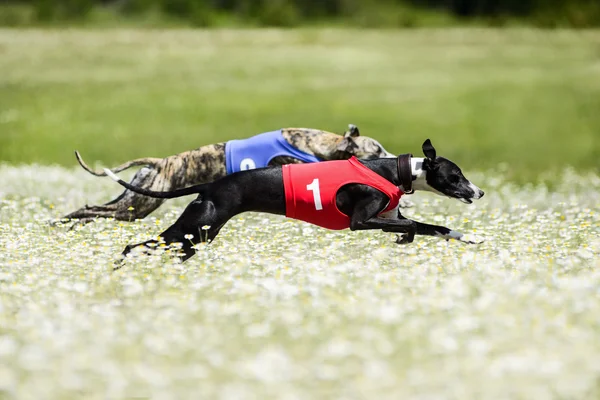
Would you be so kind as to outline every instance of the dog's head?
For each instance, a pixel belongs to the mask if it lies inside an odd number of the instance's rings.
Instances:
[[[354,125],[350,124],[347,132],[345,132],[343,139],[337,144],[336,151],[348,157],[339,157],[342,158],[349,158],[355,155],[358,159],[367,160],[381,158],[395,158],[396,156],[384,149],[384,147],[376,140],[370,137],[360,136],[359,128]]]
[[[420,180],[418,176],[414,186],[425,185],[422,189],[434,192],[449,197],[457,199],[467,204],[471,204],[473,199],[480,199],[484,194],[482,190],[465,178],[460,168],[453,162],[445,158],[436,156],[436,151],[428,138],[423,144],[422,149],[425,156],[421,164],[422,176]]]

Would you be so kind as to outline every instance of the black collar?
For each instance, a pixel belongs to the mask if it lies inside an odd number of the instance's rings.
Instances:
[[[409,154],[403,154],[398,156],[397,158],[398,176],[400,184],[403,188],[403,192],[407,194],[412,194],[414,191],[412,187],[412,171],[411,162],[412,154],[408,153]]]

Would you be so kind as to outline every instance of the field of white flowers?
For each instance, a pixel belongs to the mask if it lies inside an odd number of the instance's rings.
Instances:
[[[0,166],[0,398],[45,399],[150,397],[160,399],[294,399],[339,398],[392,399],[599,398],[600,389],[600,177],[568,171],[556,178],[552,191],[541,186],[517,187],[503,181],[499,173],[467,174],[487,195],[472,206],[426,194],[413,195],[415,206],[405,213],[415,219],[447,226],[487,239],[481,246],[417,237],[412,245],[395,245],[393,235],[379,232],[332,232],[280,217],[257,214],[242,215],[225,226],[217,240],[183,265],[156,256],[136,259],[114,273],[111,264],[126,244],[151,238],[173,222],[185,201],[169,202],[151,217],[134,223],[99,221],[69,231],[67,226],[51,227],[48,222],[78,207],[110,200],[121,190],[112,180],[91,177],[82,171],[40,166]]]

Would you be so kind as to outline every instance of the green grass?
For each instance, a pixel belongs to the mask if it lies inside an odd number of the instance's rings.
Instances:
[[[485,170],[505,163],[506,175],[521,182],[549,176],[569,165],[583,170],[598,169],[600,153],[600,32],[458,29],[396,31],[303,29],[295,30],[0,30],[0,160],[4,162],[75,165],[73,150],[78,149],[88,161],[111,165],[140,156],[165,156],[214,142],[244,137],[282,127],[303,126],[342,132],[349,122],[359,126],[363,134],[378,138],[390,151],[420,153],[420,144],[429,137],[441,153],[469,170]]]
[[[199,253],[182,265],[162,255],[132,259],[120,271],[112,272],[112,262],[127,244],[152,238],[176,220],[186,199],[168,202],[150,217],[132,224],[103,220],[69,231],[68,226],[52,228],[45,223],[87,203],[92,204],[112,199],[121,189],[109,179],[94,178],[79,168],[0,165],[0,398],[39,399],[127,399],[131,398],[282,399],[597,399],[600,395],[600,300],[600,178],[570,173],[556,177],[556,188],[512,185],[493,174],[467,174],[475,184],[488,188],[486,196],[472,205],[421,193],[410,196],[417,206],[403,213],[419,221],[440,224],[487,239],[479,246],[417,236],[413,245],[394,245],[394,235],[375,231],[329,231],[281,217],[250,213],[234,217],[211,245],[199,245]]]

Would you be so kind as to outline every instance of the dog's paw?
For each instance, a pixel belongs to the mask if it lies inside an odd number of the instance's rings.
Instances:
[[[407,244],[412,243],[412,241],[408,234],[396,234],[395,244]]]
[[[463,234],[458,240],[465,243],[472,244],[480,244],[484,242],[484,238],[476,235],[470,234]]]
[[[62,218],[60,219],[56,219],[48,220],[47,222],[48,226],[52,227],[53,228],[62,226],[68,223],[69,221],[70,220],[66,218]]]
[[[119,270],[121,268],[125,265],[126,261],[126,257],[121,255],[117,259],[113,261],[113,271]]]

